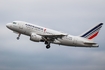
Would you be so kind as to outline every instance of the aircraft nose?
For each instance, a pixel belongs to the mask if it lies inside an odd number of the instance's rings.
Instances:
[[[11,24],[12,23],[7,23],[6,26],[8,28],[10,28]]]

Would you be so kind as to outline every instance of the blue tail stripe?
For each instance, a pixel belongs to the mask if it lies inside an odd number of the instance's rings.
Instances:
[[[87,37],[101,28],[103,26],[101,26],[97,28],[83,37],[87,38],[85,37]]]
[[[84,37],[91,32],[100,26],[104,24],[102,23],[101,23],[95,27],[80,37]]]

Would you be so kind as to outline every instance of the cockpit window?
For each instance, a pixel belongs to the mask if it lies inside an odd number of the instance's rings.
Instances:
[[[16,22],[13,22],[13,24],[16,24]]]

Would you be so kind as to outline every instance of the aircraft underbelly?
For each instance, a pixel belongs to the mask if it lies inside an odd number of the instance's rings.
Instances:
[[[73,42],[68,40],[61,40],[63,39],[59,40],[61,45],[72,46],[73,46]]]

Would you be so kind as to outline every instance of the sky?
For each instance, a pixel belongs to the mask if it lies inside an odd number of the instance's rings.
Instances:
[[[100,46],[97,48],[86,48],[74,47],[70,46],[70,47],[51,44],[51,48],[47,50],[44,43],[38,43],[30,41],[28,36],[22,35],[21,34],[20,40],[16,40],[16,38],[18,35],[14,33],[5,26],[7,23],[18,20],[20,21],[24,21],[42,26],[56,30],[69,34],[77,36],[86,31],[86,30],[99,23],[105,23],[105,0],[0,0],[0,70],[47,70],[82,70],[80,69],[87,70],[105,70],[105,39],[105,34],[104,29],[105,31],[105,25],[103,25],[102,29],[101,29],[99,34],[95,40]]]

